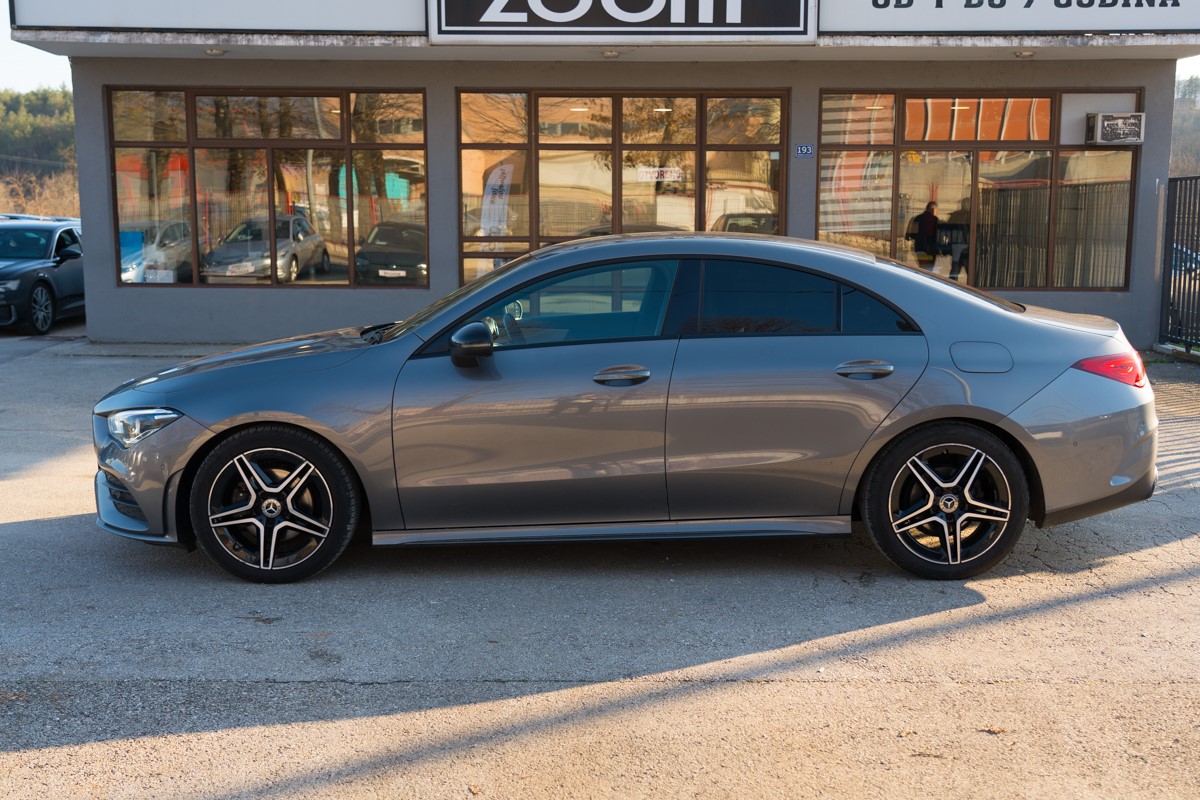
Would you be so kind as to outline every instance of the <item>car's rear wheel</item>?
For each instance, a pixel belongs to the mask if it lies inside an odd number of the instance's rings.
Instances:
[[[39,282],[34,285],[31,291],[28,309],[28,323],[30,331],[35,335],[46,335],[55,323],[56,313],[53,294],[49,287],[44,283]]]
[[[327,251],[322,251],[321,260],[319,270],[321,274],[329,274],[331,270],[331,264],[329,255]]]
[[[280,583],[306,578],[328,567],[347,547],[358,524],[361,504],[357,485],[346,462],[330,445],[312,434],[280,425],[261,425],[236,432],[221,442],[203,459],[191,488],[190,512],[197,543],[217,564],[239,577],[261,582]]]
[[[1020,461],[1003,441],[989,432],[965,423],[941,423],[911,431],[885,448],[867,473],[860,506],[866,527],[883,553],[897,565],[918,576],[939,579],[959,579],[984,572],[999,563],[1012,549],[1025,526],[1029,504],[1028,483]]]

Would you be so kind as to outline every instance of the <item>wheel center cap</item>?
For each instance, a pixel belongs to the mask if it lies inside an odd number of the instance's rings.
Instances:
[[[282,513],[283,507],[280,501],[274,498],[269,498],[263,502],[261,509],[264,516],[273,519],[277,517]]]
[[[948,514],[957,511],[960,505],[959,497],[951,494],[948,494],[941,497],[938,504],[941,511]]]

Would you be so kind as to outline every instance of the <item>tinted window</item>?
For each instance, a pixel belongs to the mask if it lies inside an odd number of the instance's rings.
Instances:
[[[876,334],[914,331],[913,326],[906,320],[885,304],[862,291],[850,286],[842,285],[842,309],[841,332],[852,334]]]
[[[463,321],[482,320],[492,329],[496,347],[525,344],[560,343],[600,340],[651,337],[659,335],[675,275],[676,261],[668,260],[627,262],[560,274],[511,293]]]
[[[783,267],[735,261],[706,261],[704,269],[701,333],[716,335],[743,334],[831,332],[836,330],[838,284],[834,281],[804,272]]]
[[[0,260],[39,258],[45,257],[49,241],[49,231],[34,229],[0,228]]]

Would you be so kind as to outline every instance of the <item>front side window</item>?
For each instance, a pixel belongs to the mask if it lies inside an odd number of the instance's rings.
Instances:
[[[483,321],[492,330],[495,347],[657,337],[661,331],[677,268],[675,260],[629,262],[586,269],[552,277],[511,293],[473,315],[470,319]]]

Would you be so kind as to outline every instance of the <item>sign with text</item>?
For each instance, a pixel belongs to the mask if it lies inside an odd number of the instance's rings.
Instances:
[[[637,43],[641,44],[703,42],[718,43],[815,43],[815,25],[810,24],[815,0],[429,0],[430,40],[436,44],[484,43],[601,44]]]
[[[424,34],[426,26],[426,0],[346,0],[336,3],[305,2],[288,6],[272,3],[255,3],[242,0],[207,0],[201,3],[164,2],[160,0],[123,0],[119,2],[94,2],[90,0],[11,0],[13,26],[17,28],[51,28],[154,31],[242,31],[325,33],[371,32]]]
[[[1200,31],[1200,0],[826,0],[821,4],[819,25],[821,34],[925,34],[1056,33],[1191,32]]]

